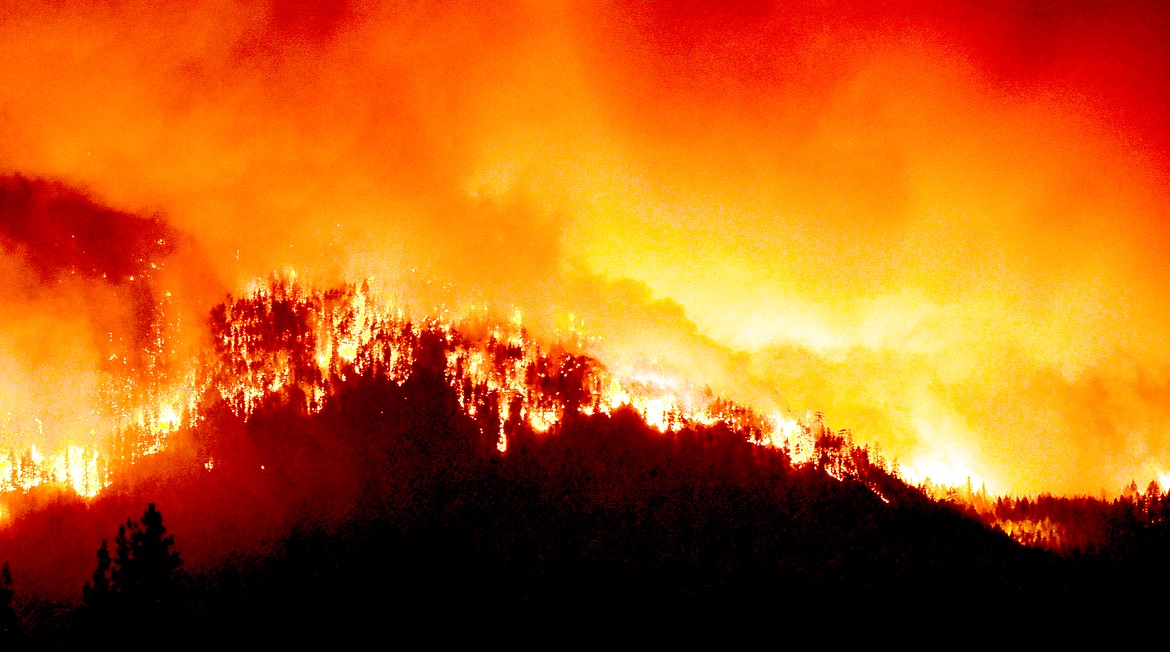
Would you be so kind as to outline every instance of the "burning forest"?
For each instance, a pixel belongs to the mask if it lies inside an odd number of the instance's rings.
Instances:
[[[135,631],[202,644],[231,635],[270,644],[363,637],[391,619],[404,640],[426,637],[434,613],[458,617],[448,637],[472,643],[489,631],[514,642],[640,636],[649,641],[747,638],[781,619],[799,640],[830,631],[843,640],[952,641],[957,628],[998,643],[997,613],[1030,613],[1110,631],[1142,587],[1170,580],[1170,332],[1166,323],[1170,138],[1167,11],[1163,3],[1129,0],[1105,7],[1035,3],[675,2],[402,4],[360,0],[244,3],[211,0],[183,5],[84,1],[0,7],[0,563],[0,647],[71,649]]]
[[[628,609],[671,617],[698,612],[727,615],[758,599],[813,619],[802,599],[843,591],[858,599],[883,591],[935,591],[955,599],[1027,601],[1103,581],[1060,558],[1030,557],[1027,547],[1063,554],[1114,551],[1161,533],[1166,498],[1154,482],[1144,495],[1133,489],[1114,501],[1080,498],[1010,499],[975,490],[911,484],[881,454],[826,426],[823,414],[769,415],[649,371],[628,378],[616,375],[570,340],[542,347],[528,332],[519,313],[500,323],[472,315],[456,323],[433,317],[415,322],[364,283],[319,290],[289,271],[255,285],[249,293],[214,306],[207,320],[211,341],[199,355],[173,359],[160,347],[144,369],[159,371],[129,393],[126,380],[114,384],[141,404],[110,403],[117,430],[87,454],[90,466],[60,466],[78,451],[10,451],[6,486],[8,531],[28,538],[0,548],[26,566],[33,562],[46,510],[59,522],[92,529],[100,518],[143,499],[161,501],[204,536],[187,537],[190,574],[165,592],[172,612],[133,606],[128,588],[90,584],[76,620],[36,640],[61,644],[113,635],[140,617],[161,628],[275,627],[289,604],[269,590],[317,567],[300,545],[333,561],[339,590],[357,592],[336,604],[301,604],[334,620],[314,637],[369,614],[356,597],[369,588],[358,577],[387,544],[411,561],[391,572],[427,597],[423,604],[398,604],[405,613],[440,608],[447,598],[403,568],[440,563],[432,554],[466,556],[445,579],[487,602],[503,600],[533,632],[574,624],[578,609],[608,627],[627,626]],[[925,548],[908,568],[889,567],[886,557],[918,549],[925,534],[949,537],[958,552]],[[41,578],[40,590],[51,593],[80,570],[76,559]],[[221,594],[223,578],[262,583],[256,595]],[[216,537],[235,520],[251,524],[226,542]],[[713,572],[712,563],[733,565],[695,586],[691,573]],[[765,587],[781,579],[799,590],[775,597]],[[987,554],[995,561],[963,571],[966,556]],[[569,612],[527,603],[536,599],[573,605]],[[232,559],[250,558],[262,571],[222,564]],[[524,546],[551,546],[538,559],[525,558]],[[97,571],[113,563],[103,542]],[[939,636],[947,617],[919,632]],[[611,555],[640,555],[629,569]],[[240,624],[230,610],[240,609],[256,622]],[[593,567],[605,580],[575,575]],[[1032,574],[1023,588],[1014,584],[1020,572]],[[749,518],[748,524],[723,523],[724,518]],[[739,560],[736,546],[756,551]]]

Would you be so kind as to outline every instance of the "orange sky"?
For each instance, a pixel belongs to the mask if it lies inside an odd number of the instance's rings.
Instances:
[[[158,217],[184,236],[156,283],[194,316],[255,277],[292,264],[324,281],[374,274],[388,291],[414,295],[424,277],[451,303],[477,299],[522,307],[536,327],[578,314],[612,363],[643,358],[766,409],[823,410],[830,424],[883,447],[914,479],[974,480],[998,491],[1111,492],[1170,470],[1170,327],[1163,316],[1167,299],[1170,22],[1160,3],[1004,2],[872,4],[868,3],[395,3],[190,3],[8,3],[0,12],[0,173],[58,180],[117,210]],[[16,289],[0,302],[0,338],[10,415],[33,404],[64,411],[39,379],[67,377],[85,392],[116,311],[61,309],[121,290],[79,281],[37,282],[26,251],[11,248],[0,262]]]

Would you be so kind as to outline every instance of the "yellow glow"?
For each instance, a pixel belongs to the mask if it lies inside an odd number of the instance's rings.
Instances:
[[[617,374],[647,358],[673,377],[769,413],[817,411],[925,475],[985,477],[1007,492],[1110,493],[1170,457],[1170,330],[1166,322],[1170,203],[1163,20],[1156,3],[1110,5],[1068,21],[1063,11],[1035,12],[1018,3],[877,4],[855,13],[796,3],[475,3],[341,5],[336,16],[303,3],[289,16],[281,4],[195,3],[181,11],[143,12],[121,2],[14,6],[0,25],[0,171],[57,179],[122,212],[159,214],[175,233],[156,242],[177,247],[125,277],[169,300],[188,322],[180,351],[202,339],[207,312],[227,293],[267,293],[265,282],[244,285],[274,269],[290,269],[289,282],[377,279],[401,311],[458,322],[458,306],[507,306],[499,341],[568,332]],[[0,359],[37,362],[4,364],[0,411],[37,404],[43,433],[21,412],[4,424],[0,444],[23,455],[35,441],[47,460],[70,441],[131,426],[151,432],[135,455],[148,454],[194,418],[184,369],[133,369],[158,379],[95,399],[108,368],[138,365],[137,344],[113,346],[132,321],[124,287],[106,271],[80,281],[74,269],[54,285],[37,276],[50,249],[0,256],[0,273],[14,284],[0,301]],[[342,306],[320,306],[316,327],[316,369],[339,379],[370,372],[388,314],[360,290]],[[266,396],[302,382],[283,360],[234,339],[248,378],[214,388],[246,415]],[[689,390],[649,383],[632,393],[600,383],[609,396],[590,411],[631,404],[664,430],[705,413]],[[517,405],[516,377],[530,362],[484,381],[499,408]],[[562,414],[536,403],[521,411],[530,428],[550,430]],[[398,379],[411,364],[402,349],[387,344],[384,372]],[[311,378],[303,388],[310,410],[327,400],[328,388]]]

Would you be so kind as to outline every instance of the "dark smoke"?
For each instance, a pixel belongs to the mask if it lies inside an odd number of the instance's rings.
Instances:
[[[45,284],[67,274],[103,280],[116,285],[135,281],[150,274],[152,263],[157,264],[173,252],[176,233],[157,217],[144,217],[99,205],[86,195],[59,182],[14,175],[0,177],[0,243],[8,253],[20,255]]]
[[[160,306],[162,295],[157,280],[166,259],[176,253],[182,234],[159,217],[138,215],[105,206],[79,190],[58,181],[27,177],[20,174],[0,177],[0,244],[7,253],[19,259],[29,271],[26,280],[45,289],[49,294],[60,294],[59,286],[70,281],[90,281],[72,285],[79,288],[90,312],[99,305],[98,314],[123,316],[98,318],[100,331],[123,341],[122,354],[137,365],[141,353],[147,349],[163,316]]]

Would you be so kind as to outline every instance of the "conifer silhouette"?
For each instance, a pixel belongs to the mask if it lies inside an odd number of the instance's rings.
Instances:
[[[107,609],[139,611],[165,605],[175,591],[178,572],[182,563],[179,554],[173,550],[174,536],[166,534],[162,516],[151,502],[139,521],[128,520],[120,526],[115,541],[115,556],[111,557],[106,540],[97,551],[98,564],[90,582],[85,585],[83,595],[86,606],[99,611]]]
[[[0,648],[4,648],[16,639],[18,632],[18,619],[13,606],[14,592],[12,588],[13,581],[9,565],[6,561],[0,574]]]

